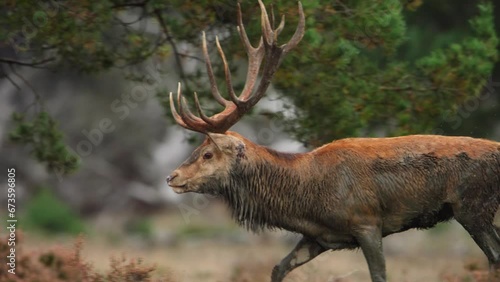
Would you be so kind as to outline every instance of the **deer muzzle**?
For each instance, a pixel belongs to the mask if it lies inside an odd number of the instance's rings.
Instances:
[[[173,172],[173,173],[166,178],[167,184],[172,187],[173,191],[179,194],[185,192],[186,183],[181,183],[183,182],[179,181],[179,173],[176,171]]]

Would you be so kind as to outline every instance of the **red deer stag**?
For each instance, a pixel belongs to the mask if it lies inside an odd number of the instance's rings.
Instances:
[[[240,7],[238,13],[238,31],[249,58],[248,72],[244,88],[239,96],[233,91],[230,71],[224,54],[217,40],[217,45],[225,70],[225,78],[230,100],[223,98],[219,93],[208,54],[206,40],[203,34],[203,52],[212,93],[216,101],[226,108],[221,112],[209,118],[202,112],[196,92],[194,96],[198,117],[188,109],[179,84],[176,101],[170,92],[171,111],[177,123],[187,129],[206,134],[207,138],[180,167],[166,179],[176,193],[195,192],[219,196],[227,202],[236,221],[254,231],[266,228],[281,228],[304,235],[296,247],[273,269],[271,281],[282,281],[290,271],[328,250],[361,248],[368,265],[372,281],[386,281],[385,261],[382,249],[382,237],[413,228],[430,228],[440,222],[455,218],[469,233],[488,258],[491,271],[500,268],[500,230],[492,223],[500,201],[500,143],[466,137],[450,137],[430,135],[419,135],[389,138],[352,138],[335,141],[307,153],[295,154],[278,152],[256,144],[236,133],[227,130],[258,102],[264,94],[284,55],[297,45],[304,35],[305,21],[300,1],[298,5],[299,24],[289,43],[277,46],[277,38],[284,25],[283,19],[277,29],[273,30],[263,3],[259,0],[261,11],[262,38],[256,48],[251,45],[244,29]],[[262,79],[256,87],[257,78],[263,60]]]

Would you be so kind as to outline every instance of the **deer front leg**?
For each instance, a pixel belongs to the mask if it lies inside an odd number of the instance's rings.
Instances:
[[[314,240],[309,238],[303,237],[296,246],[279,264],[275,266],[272,272],[271,282],[281,282],[287,274],[297,267],[304,264],[317,256],[328,249],[322,246]]]
[[[356,231],[354,235],[358,242],[362,250],[368,265],[372,282],[386,282],[386,278],[385,259],[383,254],[382,243],[382,236],[381,231],[378,227],[374,226],[362,226]]]

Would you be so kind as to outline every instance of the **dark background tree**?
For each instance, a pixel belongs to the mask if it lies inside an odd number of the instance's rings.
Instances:
[[[259,114],[283,121],[286,130],[309,149],[342,137],[394,135],[421,133],[459,134],[498,139],[499,105],[500,96],[495,88],[500,80],[500,72],[497,66],[499,7],[494,7],[490,1],[409,1],[405,0],[371,1],[317,1],[302,2],[307,19],[306,35],[300,44],[284,61],[273,82],[279,97],[286,105],[282,111]],[[186,93],[198,91],[208,112],[219,111],[209,93],[199,48],[201,31],[206,31],[219,78],[223,75],[215,48],[215,34],[219,36],[236,76],[236,87],[242,87],[246,59],[236,32],[236,1],[205,1],[124,0],[88,1],[25,1],[6,1],[0,12],[0,80],[17,87],[19,95],[14,98],[15,112],[10,129],[10,140],[18,144],[25,144],[35,158],[57,174],[63,174],[76,170],[81,159],[65,145],[75,139],[68,131],[72,126],[57,126],[64,119],[50,112],[54,102],[62,99],[54,98],[50,88],[34,87],[30,74],[35,70],[56,79],[70,76],[75,89],[85,88],[102,75],[113,74],[118,84],[124,81],[151,84],[165,110],[165,116],[170,119],[167,96],[177,86],[155,83],[146,70],[153,65],[161,80],[178,76]],[[107,147],[120,142],[125,150],[118,156],[112,158],[112,163],[127,164],[126,154],[159,133],[151,124],[136,122],[134,131],[143,133],[107,139]],[[273,5],[276,19],[283,14],[288,21],[282,38],[290,37],[297,20],[297,11],[295,1],[264,1]],[[254,43],[259,35],[259,10],[256,1],[241,1],[249,36]],[[126,99],[114,88],[97,87],[98,99],[93,98],[93,109],[104,108],[113,103],[113,99]],[[71,112],[91,116],[91,112],[79,113],[76,101],[71,107]],[[85,98],[72,93],[63,93],[80,101]],[[134,174],[129,166],[127,177]],[[225,89],[222,78],[219,87]]]

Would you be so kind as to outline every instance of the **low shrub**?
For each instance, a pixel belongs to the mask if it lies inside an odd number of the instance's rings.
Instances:
[[[83,238],[79,237],[72,248],[55,247],[38,252],[25,253],[22,248],[16,247],[16,263],[15,274],[9,273],[7,267],[0,267],[0,281],[5,282],[154,282],[175,282],[171,277],[153,278],[154,266],[144,264],[141,259],[110,258],[110,270],[104,273],[97,272],[92,266],[92,264],[84,261],[81,256],[81,252],[83,245]],[[7,237],[2,237],[0,243],[0,257],[5,258],[9,255],[11,247],[7,245]],[[22,235],[18,231],[17,238],[17,246],[22,245]]]
[[[25,228],[38,230],[47,233],[52,234],[57,233],[78,234],[84,231],[84,224],[77,214],[67,205],[54,196],[54,195],[48,188],[43,188],[26,204],[26,209],[23,214],[21,223]]]

